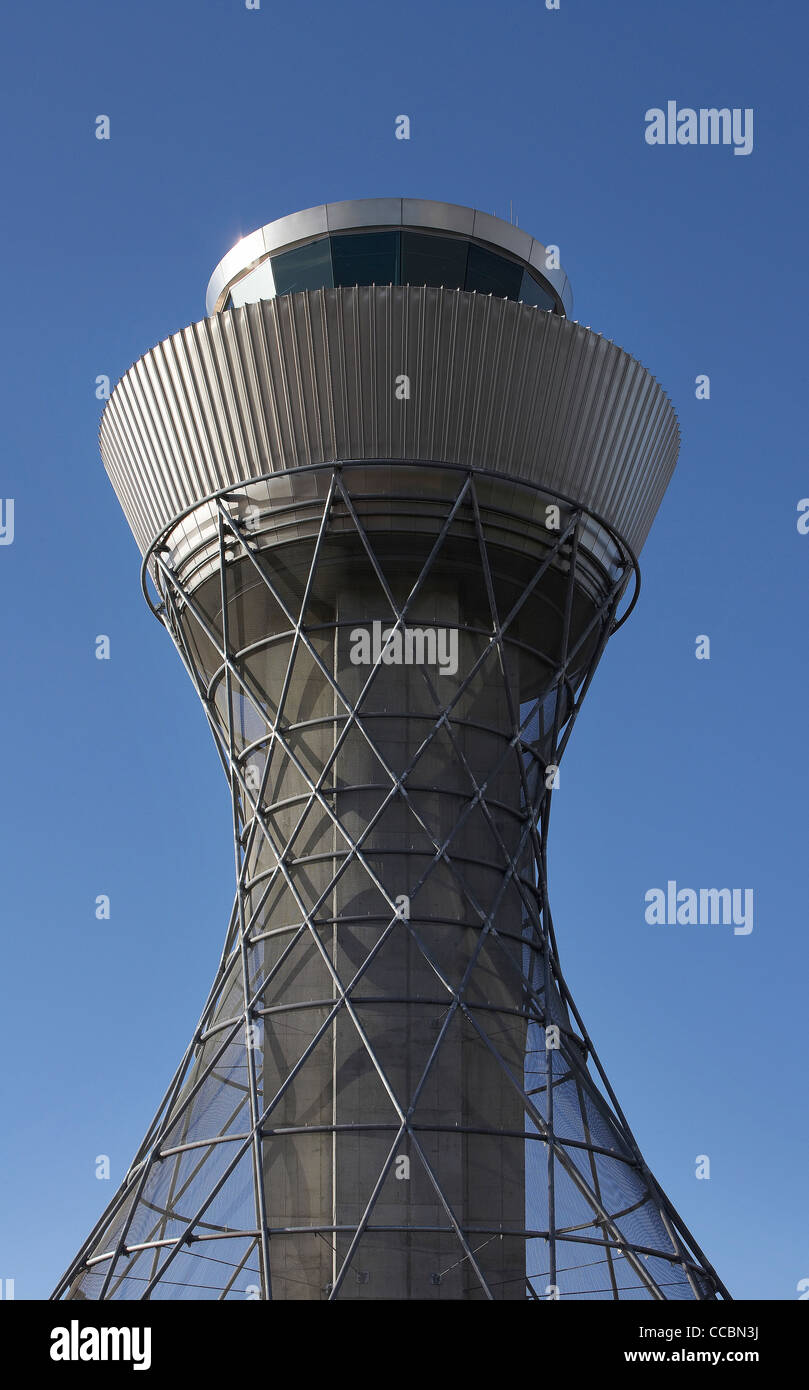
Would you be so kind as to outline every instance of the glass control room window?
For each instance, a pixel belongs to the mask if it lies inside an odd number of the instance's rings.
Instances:
[[[518,298],[527,304],[534,305],[542,309],[552,311],[556,308],[556,303],[552,295],[539,284],[529,273],[525,272],[522,278],[522,282]]]
[[[474,244],[470,244],[465,289],[515,300],[519,299],[523,275],[522,267],[496,254]]]
[[[334,285],[383,285],[399,283],[399,264],[400,234],[397,230],[384,232],[337,235],[331,238]]]
[[[415,286],[424,285],[463,289],[465,284],[469,243],[461,239],[403,231],[401,243],[401,283]]]
[[[334,286],[329,239],[325,239],[282,253],[272,258],[272,266],[276,294],[293,293],[297,291]]]

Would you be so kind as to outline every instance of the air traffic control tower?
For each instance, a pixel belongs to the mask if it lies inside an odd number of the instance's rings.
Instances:
[[[644,1162],[562,975],[547,889],[547,831],[560,758],[606,642],[628,615],[638,589],[637,559],[676,463],[679,431],[670,401],[652,376],[627,353],[570,318],[570,284],[553,257],[525,231],[469,208],[405,198],[324,205],[277,220],[241,240],[213,272],[205,318],[157,345],[126,372],[103,410],[102,459],[142,553],[146,597],[173,640],[203,705],[231,794],[236,891],[220,966],[193,1037],[123,1184],[53,1295],[65,1299],[711,1299],[729,1296]]]

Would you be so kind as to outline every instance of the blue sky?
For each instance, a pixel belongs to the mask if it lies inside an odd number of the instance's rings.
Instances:
[[[339,198],[406,195],[459,202],[509,217],[560,252],[575,293],[574,315],[639,357],[671,394],[684,432],[681,460],[643,554],[640,605],[609,647],[564,759],[551,830],[551,897],[566,977],[647,1160],[734,1296],[792,1300],[809,1269],[805,1192],[809,1124],[803,1051],[807,969],[805,724],[809,670],[805,638],[809,536],[797,532],[797,502],[808,495],[806,360],[806,18],[793,3],[562,0],[558,13],[534,4],[321,3],[247,11],[243,0],[142,0],[136,5],[44,3],[7,9],[3,18],[2,159],[5,318],[0,495],[15,499],[15,541],[0,548],[0,605],[6,673],[0,689],[3,919],[0,1279],[14,1278],[17,1298],[46,1297],[122,1178],[194,1027],[219,957],[233,884],[228,795],[203,716],[178,658],[139,593],[139,556],[98,457],[96,376],[118,378],[138,355],[204,313],[204,291],[213,266],[240,236],[281,214]],[[724,927],[648,926],[643,895],[672,878],[681,886],[754,888],[754,930],[746,937]],[[644,139],[646,109],[677,105],[754,109],[754,151],[740,158],[728,147],[649,147]],[[397,114],[411,116],[410,142],[393,138]],[[95,1179],[95,1156],[110,1155],[111,1182]],[[95,920],[95,896],[111,896],[111,920]],[[711,637],[711,661],[695,660],[696,635]],[[96,115],[110,115],[111,140],[95,140]],[[695,377],[710,375],[711,400],[695,399]],[[95,660],[95,637],[110,636],[111,660]],[[695,1179],[696,1155],[711,1158],[710,1180]]]

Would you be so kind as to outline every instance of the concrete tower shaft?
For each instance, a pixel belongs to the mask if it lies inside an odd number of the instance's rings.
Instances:
[[[349,466],[293,476],[285,507],[253,501],[222,535],[225,601],[220,570],[174,607],[175,633],[227,744],[231,709],[251,968],[260,996],[263,1037],[260,1096],[275,1097],[301,1054],[301,1034],[314,1037],[340,993],[331,966],[344,987],[361,970],[349,1000],[273,1113],[264,1166],[275,1297],[315,1297],[335,1284],[370,1195],[391,1151],[407,1178],[390,1174],[374,1205],[374,1230],[362,1239],[361,1272],[374,1298],[464,1296],[470,1272],[453,1255],[442,1200],[482,1247],[477,1259],[498,1296],[524,1299],[526,1258],[525,1117],[520,1090],[504,1085],[502,1064],[524,1076],[529,1012],[524,976],[543,991],[549,1016],[572,1030],[533,926],[540,916],[532,832],[557,718],[561,724],[605,634],[607,606],[617,587],[600,564],[582,559],[574,589],[546,524],[547,497],[522,488],[520,515],[514,515],[514,487],[481,475],[473,490],[463,469]],[[462,992],[468,1015],[447,1016],[447,992]],[[496,1058],[475,1031],[477,1020],[499,1043]],[[553,690],[565,650],[568,654],[568,687]],[[299,938],[302,916],[317,924],[318,940]],[[491,641],[496,614],[504,624],[516,607],[499,646]],[[221,654],[228,648],[233,661],[229,688]],[[481,938],[481,926],[498,937],[498,950]],[[568,507],[559,530],[574,526]]]

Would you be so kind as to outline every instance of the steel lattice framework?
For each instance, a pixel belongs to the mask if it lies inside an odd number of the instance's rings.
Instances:
[[[145,560],[158,592],[153,607],[175,643],[200,697],[230,786],[237,887],[222,959],[196,1031],[122,1187],[53,1294],[65,1298],[264,1298],[704,1299],[729,1296],[645,1164],[564,980],[548,901],[547,842],[553,788],[576,715],[638,569],[615,530],[574,501],[458,465],[362,461],[287,470],[219,491],[168,527]],[[457,667],[396,663],[397,637],[435,627],[457,634]],[[366,666],[351,656],[356,633],[383,624],[382,646]]]

